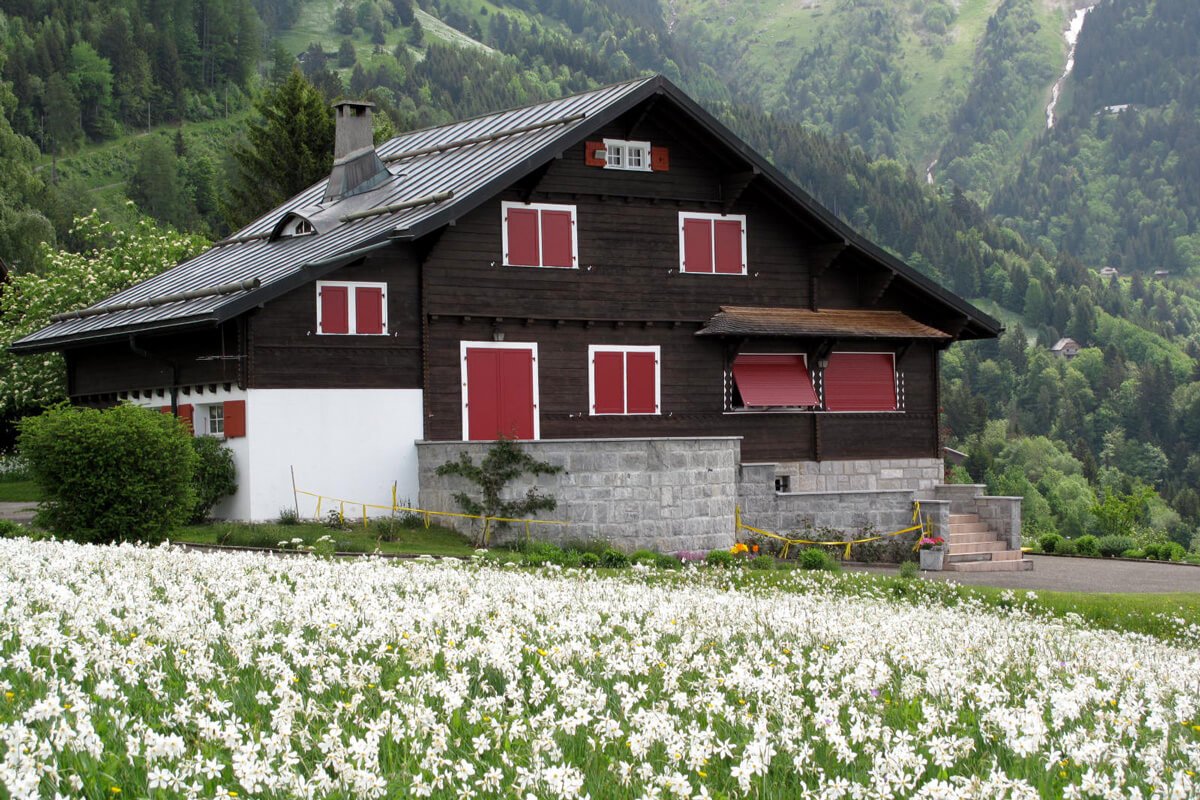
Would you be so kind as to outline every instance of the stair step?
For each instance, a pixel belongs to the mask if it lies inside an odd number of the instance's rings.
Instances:
[[[959,572],[989,572],[1012,571],[1025,571],[1033,569],[1033,562],[1029,559],[1009,559],[1011,560],[961,562],[947,563],[944,571]]]
[[[976,552],[994,552],[1007,550],[1006,544],[997,540],[994,537],[988,540],[971,542],[962,542],[955,540],[951,540],[949,551],[953,553]]]
[[[953,513],[949,515],[949,521],[951,524],[962,523],[972,523],[979,522],[979,515],[974,513],[968,514],[955,514]]]
[[[987,524],[982,522],[958,523],[952,522],[949,526],[950,533],[966,533],[981,532],[989,530]]]
[[[957,563],[979,561],[990,561],[995,562],[1021,559],[1022,553],[1018,550],[1010,550],[1000,549],[996,550],[978,549],[951,551],[944,557],[948,563]]]
[[[984,531],[983,532],[963,533],[951,532],[947,538],[952,547],[955,546],[979,542],[989,542],[998,541],[993,531]]]

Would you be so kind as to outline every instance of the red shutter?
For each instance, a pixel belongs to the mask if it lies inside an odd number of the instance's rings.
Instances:
[[[744,264],[742,258],[742,224],[740,220],[716,220],[714,224],[715,256],[715,272],[722,274],[742,274],[744,270]]]
[[[498,351],[500,368],[500,407],[498,435],[516,439],[534,439],[534,417],[533,366],[532,351],[521,349],[504,349]]]
[[[894,356],[889,353],[832,353],[823,376],[826,409],[833,411],[892,411],[897,409],[894,364]]]
[[[190,404],[178,405],[178,418],[184,421],[189,431],[194,431],[194,407]]]
[[[665,172],[669,170],[669,152],[667,147],[651,147],[651,151],[650,158],[652,170]]]
[[[733,376],[745,407],[790,406],[815,406],[819,403],[802,355],[790,354],[766,355],[745,354],[736,356],[733,367]]]
[[[159,410],[161,414],[171,414],[171,406],[161,406]]]
[[[467,353],[467,394],[468,440],[487,440],[494,439],[499,428],[498,420],[500,391],[498,350],[485,348],[468,348]]]
[[[713,273],[712,234],[712,224],[710,220],[685,218],[683,223],[684,251],[684,258],[683,271],[689,273]]]
[[[657,357],[654,352],[627,352],[626,356],[627,390],[627,414],[651,414],[658,413],[656,394]]]
[[[244,437],[246,433],[246,413],[244,400],[236,400],[223,402],[224,416],[224,434],[226,438]]]
[[[504,264],[526,266],[541,266],[539,254],[538,220],[539,212],[535,209],[510,207],[507,211],[506,223],[507,229],[507,252],[504,260]]]
[[[593,414],[621,414],[625,412],[625,393],[624,354],[620,352],[594,352],[593,359]]]
[[[383,318],[383,306],[384,298],[382,289],[378,287],[355,287],[356,325],[355,330],[357,334],[380,334],[384,333]]]
[[[601,141],[590,141],[585,143],[585,163],[587,166],[600,167],[605,167],[607,162],[605,157],[598,156],[596,152],[605,150],[605,144]]]
[[[559,267],[574,267],[573,242],[574,237],[572,215],[570,211],[544,210],[541,213],[542,256],[542,266]]]
[[[348,323],[348,287],[324,285],[318,289],[321,312],[320,332],[327,334],[344,334],[349,332]]]

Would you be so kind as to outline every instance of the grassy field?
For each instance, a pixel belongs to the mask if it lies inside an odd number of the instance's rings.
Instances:
[[[0,652],[7,654],[0,717],[12,757],[0,775],[0,795],[28,797],[391,797],[696,798],[961,797],[965,798],[1196,797],[1195,765],[1200,762],[1200,710],[1195,697],[1196,639],[1173,644],[1030,614],[1019,597],[993,609],[976,599],[899,598],[886,583],[796,572],[745,586],[736,570],[688,570],[664,582],[653,572],[626,570],[619,575],[470,563],[265,558],[240,552],[200,556],[163,548],[110,548],[0,540],[0,584],[10,588],[0,611]]]
[[[297,538],[302,539],[301,545],[313,545],[323,536],[332,537],[337,551],[395,554],[454,556],[470,556],[475,550],[467,538],[450,529],[433,524],[427,530],[423,525],[407,526],[386,521],[374,521],[365,529],[360,526],[340,530],[315,522],[304,522],[294,525],[229,523],[220,522],[183,528],[172,537],[173,541],[236,546],[273,548]]]
[[[0,502],[26,502],[35,503],[41,501],[41,493],[39,488],[34,482],[26,480],[18,481],[0,481]]]

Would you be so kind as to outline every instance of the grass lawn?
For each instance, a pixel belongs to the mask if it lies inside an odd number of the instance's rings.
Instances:
[[[377,520],[366,529],[360,526],[347,530],[337,530],[316,522],[305,522],[294,525],[233,523],[215,523],[184,527],[172,537],[172,541],[236,546],[272,548],[278,547],[279,542],[300,538],[309,546],[325,535],[334,538],[337,552],[357,552],[370,553],[376,550],[386,554],[400,554],[454,556],[469,556],[475,551],[469,540],[457,532],[437,525],[408,527]]]
[[[40,490],[33,481],[10,481],[0,482],[0,502],[26,502],[35,503],[41,501],[41,494]]]

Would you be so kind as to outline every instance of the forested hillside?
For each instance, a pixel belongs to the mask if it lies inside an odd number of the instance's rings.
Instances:
[[[793,47],[777,47],[787,74],[753,88],[743,42],[727,34],[704,6],[636,0],[421,0],[329,0],[113,3],[75,0],[6,3],[0,29],[0,254],[19,274],[44,271],[50,281],[62,260],[40,240],[71,251],[101,246],[96,219],[77,230],[71,221],[98,205],[100,216],[127,228],[143,217],[216,239],[274,202],[248,153],[271,132],[271,114],[326,115],[328,100],[347,94],[369,97],[381,110],[378,136],[556,96],[653,71],[677,81],[836,213],[916,267],[1004,318],[1011,328],[1001,341],[956,347],[947,355],[943,394],[947,442],[971,451],[970,474],[998,491],[1025,494],[1029,530],[1101,531],[1113,509],[1125,503],[1144,536],[1190,541],[1199,521],[1200,419],[1200,290],[1177,274],[1197,265],[1198,162],[1194,47],[1200,20],[1185,0],[1107,0],[1088,17],[1057,125],[1043,134],[1045,92],[1062,67],[1061,29],[1069,6],[1030,0],[965,0],[957,4],[835,0],[803,8]],[[1050,356],[1046,347],[1065,334],[1080,340],[1085,353],[1071,362]],[[0,406],[9,414],[22,410],[21,396],[0,384]],[[1134,276],[1101,280],[1095,271],[1111,263]],[[940,154],[935,186],[925,183],[925,158]],[[329,169],[315,156],[298,184]],[[311,153],[329,151],[312,123]],[[1168,282],[1149,278],[1160,267],[1177,271]],[[8,321],[24,319],[9,299]],[[1133,108],[1112,114],[1104,107],[1127,103]],[[1122,59],[1107,56],[1110,35]]]

